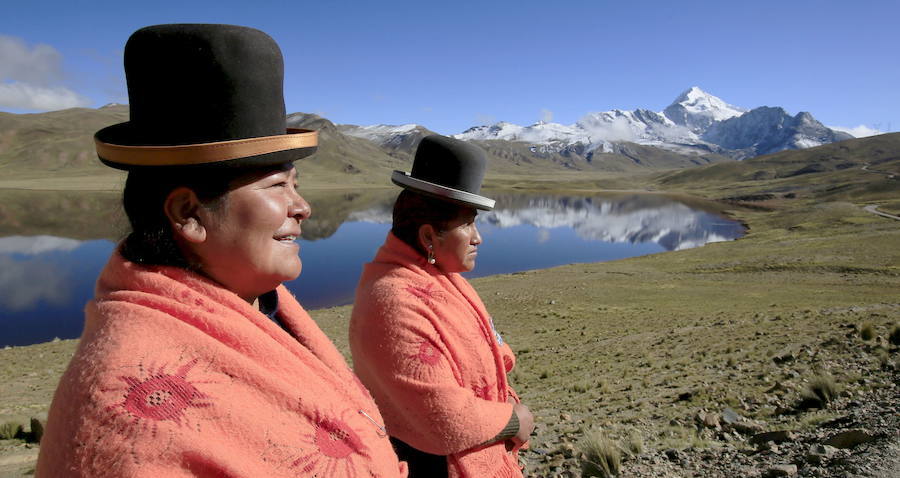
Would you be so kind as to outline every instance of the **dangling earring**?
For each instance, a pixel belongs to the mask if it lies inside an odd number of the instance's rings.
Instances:
[[[433,251],[433,246],[429,244],[428,249],[429,249],[427,261],[428,263],[433,265],[436,262],[435,257]]]

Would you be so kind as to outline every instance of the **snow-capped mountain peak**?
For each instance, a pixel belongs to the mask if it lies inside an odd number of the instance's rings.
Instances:
[[[719,98],[704,91],[698,87],[694,86],[684,92],[670,105],[664,111],[665,116],[678,125],[686,126],[696,133],[703,131],[716,121],[722,121],[741,115],[748,110],[728,104]]]
[[[396,135],[403,135],[411,133],[419,129],[424,129],[424,127],[413,123],[399,125],[389,125],[381,124],[365,126],[359,126],[351,128],[342,128],[344,133],[353,136],[375,141],[380,141]],[[341,125],[345,127],[350,125]]]

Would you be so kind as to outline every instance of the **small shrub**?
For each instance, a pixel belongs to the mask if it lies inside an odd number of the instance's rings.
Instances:
[[[582,381],[582,382],[575,383],[570,386],[570,391],[576,393],[585,393],[589,389],[589,385],[586,381]]]
[[[632,429],[623,442],[623,449],[632,456],[636,456],[642,454],[644,451],[644,442],[642,436],[638,430]]]
[[[30,427],[31,431],[28,435],[28,441],[35,443],[40,443],[44,432],[43,424],[39,420],[35,418],[30,418]]]
[[[879,365],[881,369],[885,369],[886,370],[891,368],[891,360],[890,362],[891,357],[889,352],[883,348],[879,348],[876,352],[876,355],[879,361]]]
[[[800,408],[806,409],[809,408],[823,408],[837,397],[840,390],[834,379],[829,375],[819,375],[810,380],[806,388],[801,394],[801,399]]]
[[[894,325],[891,331],[889,337],[889,343],[895,346],[900,346],[900,325]]]
[[[608,383],[604,378],[600,378],[597,382],[596,384],[597,388],[597,391],[601,393],[606,393],[610,391],[610,387]]]
[[[545,379],[549,377],[549,373],[545,370],[541,372],[539,376],[539,379]]]
[[[874,326],[871,322],[867,322],[862,324],[859,331],[860,337],[863,341],[872,341],[875,337],[875,331]]]
[[[595,432],[587,433],[580,445],[580,449],[582,453],[581,462],[582,477],[612,478],[619,474],[621,462],[621,452],[615,443],[600,432]]]
[[[0,439],[5,439],[5,440],[17,438],[23,434],[23,426],[20,424],[12,422],[6,422],[0,426]]]

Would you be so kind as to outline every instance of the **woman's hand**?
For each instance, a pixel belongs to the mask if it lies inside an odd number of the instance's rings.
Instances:
[[[531,412],[528,407],[520,403],[515,403],[513,409],[513,411],[517,416],[519,423],[519,429],[515,436],[511,438],[515,443],[516,445],[520,446],[528,441],[535,427],[533,414]]]

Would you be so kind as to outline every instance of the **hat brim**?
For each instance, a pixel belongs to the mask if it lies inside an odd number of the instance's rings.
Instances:
[[[492,210],[495,204],[495,200],[465,191],[455,189],[414,178],[409,173],[397,170],[395,170],[391,178],[393,183],[404,188],[459,204],[472,207],[483,210]]]
[[[202,166],[241,167],[255,167],[272,165],[295,161],[311,155],[318,149],[318,132],[312,130],[288,128],[285,134],[279,135],[206,143],[182,145],[134,145],[116,144],[115,138],[119,137],[122,130],[128,129],[129,123],[125,122],[99,130],[94,137],[98,156],[103,163],[114,168],[128,170],[144,168]]]

